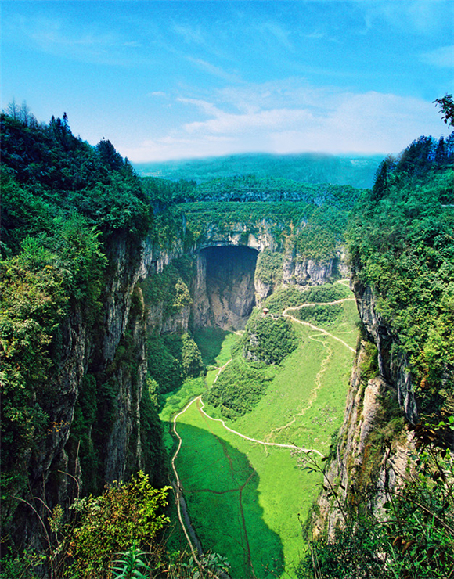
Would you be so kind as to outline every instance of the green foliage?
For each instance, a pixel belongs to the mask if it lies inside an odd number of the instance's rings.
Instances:
[[[149,337],[147,341],[147,350],[148,370],[150,375],[159,385],[161,393],[165,393],[173,390],[181,386],[183,379],[183,372],[181,363],[170,351],[166,344],[164,338],[155,334]]]
[[[0,263],[0,289],[2,297],[2,307],[0,315],[0,338],[2,401],[2,482],[7,485],[8,494],[13,495],[17,484],[25,486],[30,449],[37,450],[50,425],[47,410],[48,399],[51,395],[51,377],[53,370],[51,350],[52,339],[59,324],[66,314],[68,297],[64,287],[64,277],[62,271],[55,266],[54,255],[32,238],[27,238],[23,245],[23,251],[17,256]],[[3,515],[9,511],[5,507]]]
[[[101,577],[108,573],[115,553],[128,550],[135,540],[140,548],[149,550],[153,548],[157,533],[170,521],[162,512],[162,508],[167,504],[166,496],[169,488],[153,489],[149,481],[149,477],[140,471],[130,482],[108,487],[100,497],[90,497],[76,501],[72,508],[79,513],[80,520],[67,537],[74,561],[72,571],[75,577]]]
[[[140,435],[143,465],[146,472],[152,473],[154,485],[161,484],[165,478],[166,470],[165,452],[163,445],[163,436],[162,427],[158,413],[159,384],[148,376],[142,392],[142,397],[140,403]]]
[[[142,572],[147,572],[147,575],[151,571],[148,565],[142,560],[145,554],[144,552],[137,548],[136,541],[133,541],[131,547],[125,552],[121,554],[123,558],[115,560],[112,567],[113,575],[113,579],[147,579],[147,576]]]
[[[159,208],[168,204],[182,202],[194,198],[195,194],[196,183],[192,180],[182,179],[175,181],[166,179],[151,177],[143,177],[142,182],[145,190],[148,196],[155,206]]]
[[[453,464],[448,450],[430,446],[420,450],[416,471],[408,476],[404,486],[389,491],[389,500],[384,506],[386,514],[382,518],[375,515],[368,506],[372,497],[363,495],[358,502],[358,508],[352,508],[347,504],[339,503],[344,520],[332,539],[323,537],[311,542],[310,548],[300,564],[297,577],[335,579],[358,577],[384,579],[429,579],[450,577],[454,568],[454,496],[452,490]],[[328,491],[334,496],[336,491],[331,487]]]
[[[228,332],[218,327],[206,327],[204,328],[200,328],[194,331],[194,338],[200,351],[205,366],[214,365],[217,357],[221,351],[223,342],[228,334]]]
[[[173,334],[162,336],[153,333],[147,340],[148,370],[150,375],[159,385],[160,393],[165,393],[176,389],[181,386],[184,379],[190,377],[196,377],[203,373],[204,369],[203,361],[199,350],[196,344],[189,334],[185,333],[183,335]]]
[[[261,371],[252,367],[238,357],[233,359],[219,376],[217,381],[205,397],[206,402],[211,405],[220,409],[223,416],[230,419],[234,419],[247,413],[258,403],[266,390],[270,378],[265,376]]]
[[[151,275],[145,280],[140,283],[145,303],[148,307],[157,305],[161,302],[164,307],[164,311],[165,315],[171,315],[180,311],[184,308],[192,304],[189,289],[195,273],[194,269],[195,263],[193,256],[189,255],[185,255],[173,261],[164,267],[163,271],[155,275]]]
[[[29,220],[36,230],[37,220],[42,220],[42,226],[46,229],[46,213],[54,216],[58,213],[66,214],[73,211],[83,215],[91,226],[95,225],[107,237],[120,230],[136,239],[142,237],[150,226],[151,216],[147,197],[143,192],[140,179],[133,172],[130,164],[117,153],[109,141],[103,141],[95,148],[73,136],[66,119],[52,118],[50,125],[29,126],[3,113],[0,118],[2,138],[2,164],[10,179],[18,184],[12,192],[9,185],[4,208],[6,219],[4,226],[9,230],[5,243],[12,239],[17,244],[17,239],[27,231]],[[18,198],[23,198],[31,209],[29,217],[17,205]]]
[[[282,181],[293,181],[318,186],[322,184],[334,184],[343,185],[347,183],[358,188],[371,187],[375,170],[382,158],[378,156],[354,157],[313,154],[285,155],[249,154],[224,157],[214,157],[206,159],[171,161],[150,163],[135,165],[141,175],[160,175],[166,179],[174,181],[185,179],[194,179],[200,184],[220,177],[229,178],[235,183],[242,184],[238,176],[246,176],[245,182],[247,186],[247,180],[255,178],[270,180],[271,184],[276,182],[276,190]]]
[[[452,153],[438,163],[435,158],[440,144],[422,137],[405,150],[399,159],[388,167],[387,183],[379,195],[373,192],[364,197],[355,214],[349,229],[349,241],[351,260],[360,281],[373,287],[377,298],[377,305],[384,322],[388,324],[396,338],[396,347],[407,356],[413,377],[419,386],[418,394],[420,411],[427,414],[434,413],[439,416],[447,412],[453,396],[452,388],[444,389],[445,394],[440,397],[441,383],[452,382],[452,368],[454,364],[454,337],[451,330],[454,324],[454,311],[452,307],[452,289],[454,281],[454,241],[452,216],[442,205],[451,202],[454,186],[454,171],[446,163]]]
[[[374,343],[370,342],[366,342],[365,347],[365,353],[364,358],[360,365],[360,374],[362,382],[366,382],[370,379],[375,377],[378,373],[378,352],[377,348]]]
[[[281,315],[286,307],[293,307],[301,305],[306,302],[306,293],[300,289],[293,286],[280,288],[265,300],[263,304],[269,311],[269,315]],[[254,315],[259,315],[258,309]]]
[[[310,322],[316,325],[323,324],[331,324],[335,322],[343,312],[343,307],[340,305],[315,305],[313,306],[308,306],[292,312],[292,313],[298,320]]]
[[[336,284],[325,283],[320,286],[307,287],[302,290],[296,287],[292,286],[280,288],[265,300],[263,305],[269,309],[269,313],[273,315],[281,315],[284,309],[291,307],[296,307],[308,303],[326,303],[346,298],[351,296],[350,290],[345,286],[338,283]],[[258,315],[258,309],[254,315]]]
[[[262,315],[252,318],[247,324],[244,345],[244,350],[246,357],[269,364],[278,364],[297,347],[297,339],[291,323],[282,317],[275,318],[270,315]]]
[[[204,370],[204,366],[200,351],[195,341],[186,332],[182,337],[182,349],[181,351],[183,372],[185,377],[198,377]]]
[[[299,259],[310,259],[319,262],[323,262],[336,257],[336,250],[345,242],[344,235],[347,224],[347,211],[328,205],[324,205],[313,212],[309,221],[296,236],[296,247]]]
[[[446,93],[444,97],[434,101],[440,108],[443,115],[442,118],[446,124],[454,126],[454,108],[453,95]]]
[[[264,284],[268,284],[274,287],[282,281],[283,275],[283,255],[277,252],[273,252],[267,248],[258,255],[257,263],[255,273],[255,279],[260,279]]]
[[[326,303],[347,298],[351,298],[352,294],[349,288],[342,284],[338,283],[334,284],[329,283],[325,283],[319,286],[314,286],[308,289],[305,293],[305,303]]]

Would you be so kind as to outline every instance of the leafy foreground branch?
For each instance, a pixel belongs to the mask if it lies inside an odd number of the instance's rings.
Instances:
[[[217,554],[205,554],[196,561],[190,554],[180,551],[172,553],[168,550],[163,532],[171,521],[164,511],[167,504],[167,494],[170,487],[155,489],[150,485],[149,476],[140,471],[130,482],[109,486],[101,496],[76,499],[70,508],[75,515],[73,521],[65,523],[63,509],[58,505],[50,512],[46,521],[41,520],[48,548],[47,552],[38,554],[26,552],[19,556],[6,555],[1,561],[2,577],[10,579],[34,579],[45,577],[51,579],[133,579],[183,578],[199,579],[222,576],[227,578],[229,563]],[[37,513],[30,503],[31,511]]]
[[[451,579],[454,575],[454,468],[453,459],[443,434],[454,428],[454,416],[448,423],[440,423],[436,428],[418,424],[416,431],[418,454],[414,457],[415,463],[407,474],[407,479],[402,487],[389,490],[388,499],[381,513],[373,512],[371,499],[373,494],[353,497],[348,491],[343,498],[325,476],[324,488],[342,522],[337,528],[333,536],[322,536],[308,541],[309,547],[298,568],[298,578],[303,579]],[[322,469],[314,459],[310,458],[303,463],[303,469],[315,471]]]

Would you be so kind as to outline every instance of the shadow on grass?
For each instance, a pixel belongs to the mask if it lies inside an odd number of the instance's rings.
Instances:
[[[219,355],[222,349],[222,345],[226,336],[230,333],[218,327],[206,327],[198,329],[194,333],[194,339],[201,353],[203,361],[206,366],[211,365],[215,365],[217,356]]]
[[[259,477],[252,467],[247,456],[211,432],[183,423],[178,423],[177,427],[183,443],[176,463],[193,528],[206,551],[216,552],[226,557],[232,565],[231,576],[237,579],[268,579],[281,576],[284,569],[283,547],[280,537],[266,525],[263,519],[263,510],[259,503],[259,494],[258,489]]]

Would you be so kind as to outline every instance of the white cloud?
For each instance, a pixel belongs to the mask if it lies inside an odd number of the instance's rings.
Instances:
[[[175,33],[182,37],[188,43],[194,43],[198,45],[202,45],[205,44],[205,40],[200,28],[192,26],[187,24],[183,25],[178,24],[174,24],[173,29]]]
[[[398,29],[420,34],[432,34],[446,27],[447,22],[452,16],[452,5],[451,0],[367,0],[360,3],[366,12],[366,20],[368,27],[372,27],[375,22],[383,20],[394,27]]]
[[[293,46],[289,38],[290,35],[288,31],[283,28],[282,26],[277,23],[272,21],[268,21],[257,25],[257,28],[260,34],[266,37],[272,36],[271,41],[277,41],[281,44],[287,49],[292,50]]]
[[[196,99],[180,98],[178,102],[197,108],[197,115],[204,114],[206,119],[184,123],[161,138],[143,142],[139,147],[125,151],[129,158],[136,162],[158,159],[191,158],[196,152],[197,156],[223,155],[245,152],[267,152],[283,154],[305,152],[382,154],[397,153],[422,134],[438,136],[443,132],[444,126],[437,113],[433,103],[414,98],[376,92],[356,93],[341,90],[337,88],[324,89],[306,86],[304,90],[294,82],[286,81],[280,87],[278,82],[236,91],[221,91],[225,103]],[[260,93],[263,98],[257,102],[255,95]],[[230,109],[224,107],[228,96]],[[232,103],[236,108],[235,112],[230,111]]]

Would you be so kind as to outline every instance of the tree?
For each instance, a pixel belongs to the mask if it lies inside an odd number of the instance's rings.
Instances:
[[[445,97],[432,101],[437,104],[435,105],[440,107],[442,114],[442,118],[446,124],[451,125],[449,126],[454,126],[454,107],[453,96],[449,94],[446,94]]]

